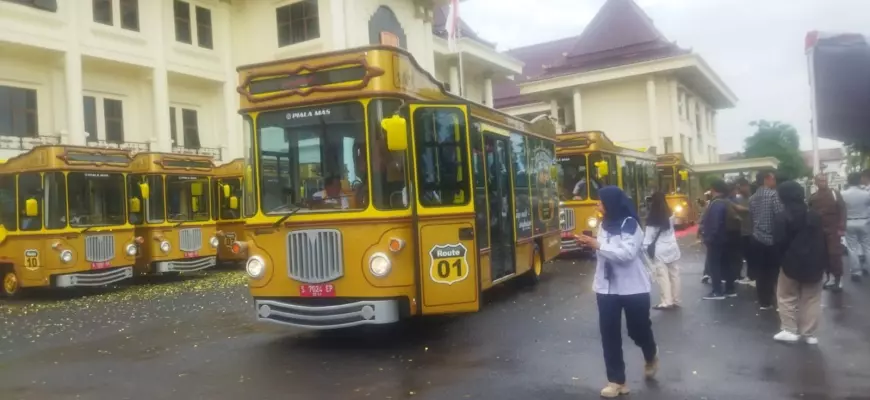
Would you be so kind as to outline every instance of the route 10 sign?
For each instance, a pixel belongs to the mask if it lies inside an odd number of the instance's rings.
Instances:
[[[469,264],[467,258],[467,248],[461,243],[456,244],[442,245],[435,245],[430,251],[430,277],[433,282],[450,285],[465,280],[469,274]]]

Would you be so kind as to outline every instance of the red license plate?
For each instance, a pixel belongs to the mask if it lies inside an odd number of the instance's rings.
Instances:
[[[336,292],[333,284],[317,284],[313,285],[309,284],[304,284],[299,287],[300,297],[336,297]]]
[[[106,261],[104,262],[93,262],[91,265],[91,269],[94,270],[105,269],[110,267],[111,266],[110,262]]]
[[[196,251],[192,251],[194,252],[184,252],[183,257],[186,258],[194,258],[199,256],[198,252]]]

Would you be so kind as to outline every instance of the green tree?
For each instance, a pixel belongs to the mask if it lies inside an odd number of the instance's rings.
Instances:
[[[795,128],[791,125],[775,121],[758,120],[750,122],[750,126],[755,127],[757,131],[745,140],[743,155],[747,158],[768,157],[774,157],[779,160],[779,174],[789,179],[803,178],[811,176],[811,170],[804,161],[799,146],[799,137]]]

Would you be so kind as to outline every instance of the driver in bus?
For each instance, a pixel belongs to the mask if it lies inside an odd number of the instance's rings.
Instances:
[[[340,206],[341,209],[349,209],[349,204],[347,198],[342,195],[341,190],[341,182],[339,177],[335,176],[329,176],[324,182],[324,189],[314,193],[312,199],[322,202],[322,203],[336,206]]]

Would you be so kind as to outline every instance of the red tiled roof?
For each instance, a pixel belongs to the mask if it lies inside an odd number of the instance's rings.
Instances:
[[[688,53],[689,50],[682,49],[665,38],[642,9],[632,0],[607,0],[599,11],[580,36],[558,40],[509,51],[511,55],[526,63],[522,79],[500,85],[494,92],[496,107],[504,107],[532,102],[520,95],[517,83],[537,79],[629,64]]]

